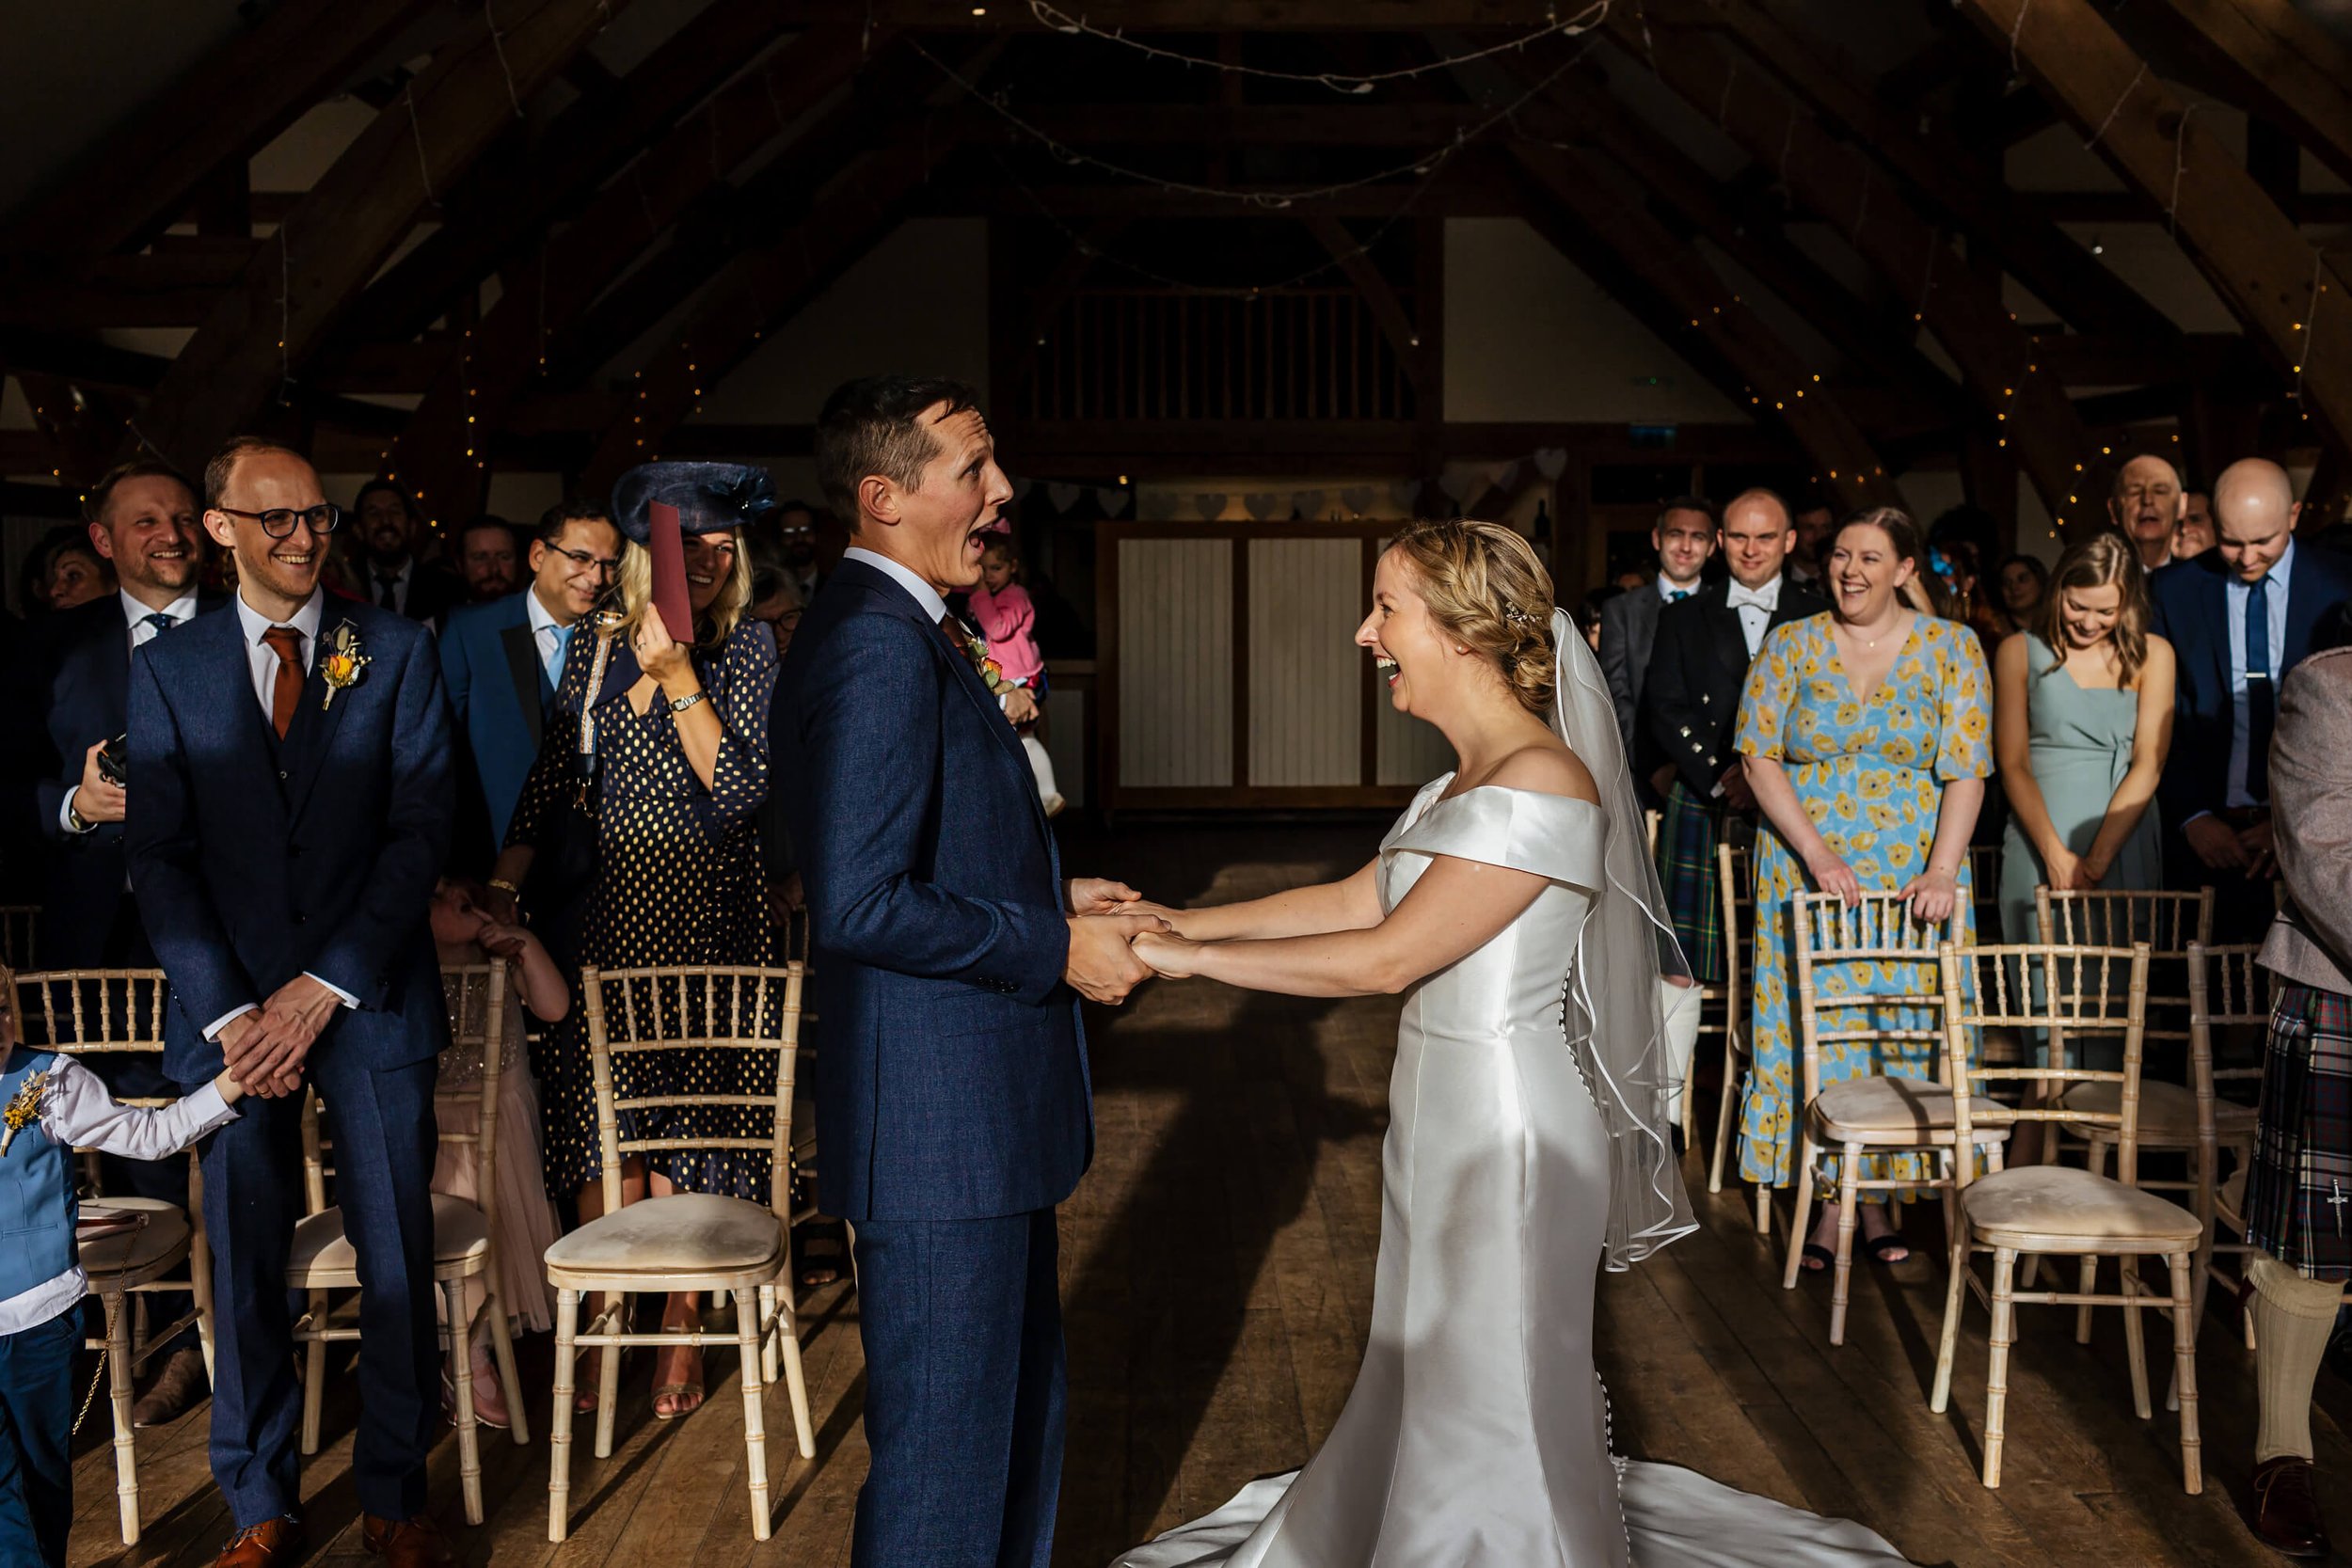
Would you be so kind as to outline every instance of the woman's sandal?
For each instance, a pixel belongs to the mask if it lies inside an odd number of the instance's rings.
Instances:
[[[704,1383],[698,1379],[691,1381],[655,1385],[653,1390],[653,1412],[657,1420],[667,1421],[689,1416],[703,1404],[706,1395]],[[699,1359],[700,1348],[696,1346],[661,1346],[660,1350],[690,1350]],[[662,1407],[664,1399],[672,1402],[667,1410]]]
[[[1803,1246],[1801,1253],[1801,1264],[1805,1273],[1822,1273],[1828,1271],[1835,1262],[1835,1255],[1830,1248],[1815,1243],[1808,1243]]]
[[[1872,1261],[1887,1267],[1908,1260],[1914,1253],[1906,1238],[1898,1230],[1865,1239],[1864,1247]],[[1899,1248],[1904,1256],[1891,1259],[1886,1253]]]

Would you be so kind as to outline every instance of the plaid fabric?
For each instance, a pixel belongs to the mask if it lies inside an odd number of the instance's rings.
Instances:
[[[1721,804],[1701,800],[1677,778],[1670,786],[1658,837],[1658,871],[1676,935],[1695,979],[1704,984],[1718,984],[1724,978],[1722,947],[1722,913],[1717,858],[1725,812]]]
[[[2311,1278],[2340,1280],[2352,1276],[2352,996],[2290,983],[2281,985],[2270,1023],[2267,1058],[2262,1085],[2258,1141],[2247,1196],[2248,1239]]]

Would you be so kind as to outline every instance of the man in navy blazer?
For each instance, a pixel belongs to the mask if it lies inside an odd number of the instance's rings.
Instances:
[[[2215,887],[2217,941],[2258,941],[2274,911],[2271,879],[2276,874],[2266,772],[2278,683],[2311,652],[2315,628],[2352,598],[2352,570],[2328,551],[2297,548],[2293,529],[2300,510],[2284,469],[2263,459],[2246,459],[2224,470],[2211,493],[2218,544],[2201,556],[2159,569],[2150,577],[2153,629],[2175,645],[2179,673],[2174,732],[2157,796],[2168,834],[2168,879],[2178,888]]]
[[[1138,895],[1115,882],[1061,881],[1057,853],[1018,738],[943,600],[978,582],[984,536],[1012,495],[971,389],[950,381],[881,376],[844,385],[828,399],[816,432],[818,473],[855,539],[798,630],[783,668],[787,722],[803,763],[787,777],[788,820],[814,922],[815,1010],[823,1021],[814,1083],[823,1140],[818,1202],[854,1226],[867,1387],[864,1414],[872,1463],[857,1506],[851,1561],[861,1568],[1047,1568],[1059,1485],[1065,1381],[1053,1206],[1071,1193],[1092,1154],[1090,1087],[1076,1000],[1118,1003],[1148,972],[1128,946],[1157,916],[1122,912]]]
[[[171,983],[165,1070],[189,1089],[226,1068],[252,1096],[201,1152],[204,1205],[215,1271],[215,1372],[210,1459],[238,1532],[217,1560],[226,1568],[290,1563],[304,1550],[286,1273],[301,1200],[299,1119],[305,1082],[317,1085],[337,1151],[337,1192],[361,1278],[358,1424],[352,1464],[366,1545],[396,1568],[451,1560],[425,1510],[425,1458],[439,1423],[430,1183],[437,1143],[431,1096],[448,1023],[425,911],[448,845],[452,802],[448,710],[430,632],[418,623],[365,603],[328,600],[318,581],[337,518],[309,462],[288,450],[247,436],[231,442],[205,471],[205,529],[235,556],[240,586],[233,607],[143,646],[133,657],[130,695],[129,868],[147,930]]]
[[[623,538],[602,506],[565,501],[547,511],[527,556],[532,578],[520,592],[486,604],[452,609],[438,642],[443,675],[457,731],[467,741],[469,792],[476,789],[487,819],[488,842],[459,846],[460,853],[487,863],[503,845],[508,825],[539,747],[544,711],[552,704],[573,626],[597,604],[617,578]]]
[[[125,734],[133,650],[227,603],[226,595],[199,591],[202,548],[196,494],[178,471],[151,458],[119,465],[93,486],[85,501],[92,545],[116,569],[119,592],[45,618],[32,654],[29,735],[40,752],[31,816],[41,841],[42,907],[40,962],[47,968],[146,967],[154,963],[127,879],[123,830],[128,795],[99,763],[105,745]],[[152,1386],[132,1408],[135,1426],[165,1425],[203,1396],[207,1378],[198,1338],[191,1329],[162,1347]],[[185,1207],[190,1193],[184,1158],[132,1162],[104,1156],[106,1188]],[[91,1060],[118,1098],[177,1094],[151,1057],[112,1053]],[[190,1311],[190,1298],[175,1291],[149,1298],[153,1322],[173,1323]]]

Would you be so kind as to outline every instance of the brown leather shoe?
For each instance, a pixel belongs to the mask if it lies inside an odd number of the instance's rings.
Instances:
[[[288,1515],[243,1528],[234,1535],[215,1560],[215,1568],[283,1568],[301,1560],[307,1550],[307,1536],[300,1515]]]
[[[209,1396],[210,1389],[201,1350],[191,1346],[170,1354],[147,1392],[133,1404],[132,1424],[136,1428],[150,1428],[167,1425]]]
[[[2286,1455],[2257,1465],[2253,1474],[2250,1490],[2242,1513],[2250,1529],[2262,1543],[2289,1557],[2327,1558],[2331,1547],[2316,1498],[2313,1465],[2311,1460]]]
[[[369,1554],[382,1557],[389,1568],[450,1568],[456,1560],[444,1535],[429,1515],[422,1513],[397,1522],[370,1514],[363,1516],[362,1543]]]

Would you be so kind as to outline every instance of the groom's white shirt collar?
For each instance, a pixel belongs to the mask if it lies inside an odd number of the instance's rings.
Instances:
[[[858,546],[852,546],[845,551],[843,559],[859,562],[889,577],[909,594],[925,611],[929,620],[935,624],[947,614],[946,603],[937,590],[906,566],[880,553]]]

